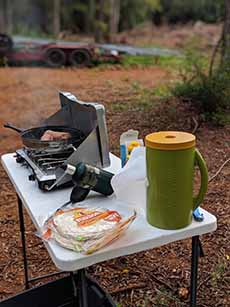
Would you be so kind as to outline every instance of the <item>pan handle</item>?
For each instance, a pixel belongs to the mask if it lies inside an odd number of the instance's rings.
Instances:
[[[17,127],[16,127],[10,123],[8,123],[4,124],[5,129],[6,128],[9,128],[18,132],[19,133],[25,132],[23,131],[25,130]]]

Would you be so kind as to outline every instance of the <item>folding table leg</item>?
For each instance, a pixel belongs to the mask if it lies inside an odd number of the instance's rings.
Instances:
[[[88,299],[87,295],[88,295],[87,291],[87,287],[86,274],[85,276],[86,272],[85,269],[81,269],[78,271],[79,277],[79,295],[81,303],[80,306],[83,307],[88,307]]]
[[[18,204],[19,220],[21,236],[22,247],[23,255],[24,268],[25,284],[25,289],[29,289],[28,269],[27,261],[26,250],[25,232],[24,222],[23,209],[22,202],[18,195],[17,194]]]
[[[74,304],[76,304],[76,307],[89,307],[88,302],[87,283],[85,271],[85,269],[81,269],[76,272],[78,273],[71,273],[72,280],[73,284],[74,294]]]
[[[197,280],[198,266],[199,248],[200,244],[201,244],[199,240],[199,236],[196,236],[192,237],[192,251],[191,268],[191,272],[190,291],[190,307],[196,307],[197,286]]]
[[[78,292],[77,285],[78,282],[76,280],[76,276],[77,274],[73,272],[70,272],[71,280],[72,280],[73,290],[73,297],[74,307],[75,305],[78,306],[77,303]]]

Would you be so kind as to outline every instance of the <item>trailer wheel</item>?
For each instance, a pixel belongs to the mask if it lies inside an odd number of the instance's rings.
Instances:
[[[70,54],[69,61],[72,66],[79,67],[79,68],[89,66],[91,62],[91,57],[87,50],[75,50]]]
[[[11,51],[13,47],[13,40],[10,38],[11,37],[5,34],[0,34],[0,54],[3,55],[7,52]]]
[[[45,55],[45,60],[48,66],[56,68],[60,67],[66,64],[66,56],[64,52],[60,49],[56,48],[52,48],[47,51]]]

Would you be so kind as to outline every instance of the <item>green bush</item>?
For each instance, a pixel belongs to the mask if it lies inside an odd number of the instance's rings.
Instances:
[[[195,21],[197,20],[201,20],[205,22],[214,22],[218,21],[223,14],[224,10],[224,0],[219,0],[215,1],[211,0],[195,0],[191,1],[177,0],[170,0],[172,1],[165,0],[161,0],[164,15],[168,21],[172,23],[183,22],[187,22],[191,20]]]
[[[219,124],[223,124],[230,123],[230,74],[219,70],[216,70],[211,77],[200,71],[195,77],[190,80],[185,80],[175,85],[175,87],[171,89],[173,95],[177,97],[182,98],[182,100],[190,101],[199,111],[205,115],[205,118]]]
[[[156,65],[156,64],[158,57],[156,57],[149,55],[123,55],[122,60],[122,65],[126,66],[124,67],[135,66],[147,66]]]
[[[230,123],[230,75],[228,71],[218,67],[214,69],[212,75],[208,75],[207,59],[201,56],[201,55],[190,50],[187,53],[180,73],[182,81],[178,82],[171,88],[171,92],[174,96],[178,97],[183,101],[189,101],[204,115],[207,120],[210,120],[220,124]]]

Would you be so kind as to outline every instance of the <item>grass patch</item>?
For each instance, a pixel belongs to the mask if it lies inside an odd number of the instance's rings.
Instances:
[[[170,69],[170,70],[182,72],[186,70],[186,72],[193,70],[193,66],[194,60],[199,62],[199,65],[202,65],[202,68],[207,69],[209,65],[209,56],[201,54],[194,55],[194,51],[189,49],[184,51],[184,53],[180,56],[164,56],[142,55],[135,55],[137,56],[129,55],[124,55],[120,64],[125,67],[131,67],[135,66],[139,67],[158,66],[164,68]]]
[[[186,303],[180,301],[174,294],[170,293],[170,291],[167,291],[163,288],[159,288],[161,289],[156,289],[157,295],[156,294],[155,299],[156,303],[152,306],[160,307],[160,306],[164,307],[173,306],[175,305],[179,307],[185,306],[188,304],[184,304]]]
[[[217,287],[218,286],[218,282],[221,282],[223,279],[226,272],[226,270],[227,266],[225,262],[219,262],[216,266],[214,271],[211,274],[211,283],[213,287]]]
[[[161,57],[159,62],[158,64],[159,66],[167,68],[173,71],[178,71],[179,76],[182,76],[186,74],[194,72],[194,65],[193,67],[194,62],[198,61],[199,65],[202,69],[207,70],[209,65],[209,56],[203,55],[200,54],[196,56],[196,60],[194,60],[194,56],[192,51],[185,51],[185,55],[178,57],[173,56],[169,57]]]
[[[156,94],[157,90],[156,88],[149,88],[145,87],[140,83],[136,81],[132,83],[131,84],[131,90],[133,93],[133,107],[139,110],[143,110],[147,111],[150,108],[154,106],[159,103],[159,100]]]
[[[118,102],[112,104],[111,106],[112,110],[119,112],[126,111],[128,111],[130,108],[130,104],[128,103],[120,102],[116,101]]]
[[[118,101],[115,103],[111,105],[112,109],[115,111],[119,111],[119,112],[131,110],[134,111],[145,111],[147,112],[150,108],[155,107],[170,96],[170,91],[168,86],[166,85],[161,85],[155,88],[150,88],[144,87],[141,83],[137,81],[132,81],[134,82],[131,82],[128,89],[127,90],[128,96],[130,97],[127,102]]]
[[[142,67],[147,66],[151,66],[156,65],[159,60],[159,58],[158,56],[142,55],[136,55],[138,56],[130,55],[124,55],[121,61],[121,64],[125,67],[136,66],[140,66]]]
[[[163,84],[153,89],[153,93],[155,97],[156,96],[162,99],[168,99],[171,95],[172,97],[170,88],[168,84]]]
[[[136,56],[128,55],[124,55],[121,62],[121,65],[125,67],[139,67],[158,66],[164,68],[168,68],[174,70],[181,68],[183,68],[186,63],[185,57],[183,56],[163,56],[143,55]]]

